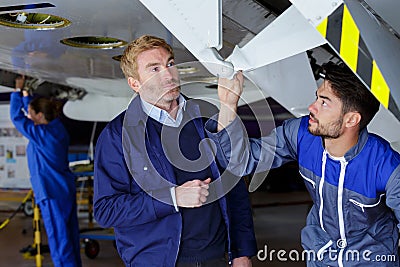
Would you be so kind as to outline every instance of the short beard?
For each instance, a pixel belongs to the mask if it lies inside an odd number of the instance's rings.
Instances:
[[[320,136],[324,138],[333,139],[337,139],[342,133],[341,129],[343,122],[343,116],[340,116],[340,117],[337,121],[329,123],[326,125],[322,125],[318,124],[316,129],[314,130],[310,129],[310,124],[308,128],[308,129],[311,134],[316,136]]]

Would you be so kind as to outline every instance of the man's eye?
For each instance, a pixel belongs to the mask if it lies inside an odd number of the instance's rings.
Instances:
[[[173,62],[171,62],[167,64],[167,67],[170,67],[175,66],[175,63]]]
[[[150,70],[153,72],[158,72],[159,68],[157,67],[155,67]]]

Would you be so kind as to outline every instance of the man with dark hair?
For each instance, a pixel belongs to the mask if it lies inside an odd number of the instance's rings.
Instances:
[[[379,102],[345,64],[324,64],[321,74],[324,80],[316,93],[316,99],[309,107],[309,116],[288,120],[278,127],[268,136],[257,139],[243,139],[245,131],[235,114],[238,101],[242,91],[243,75],[239,72],[232,80],[220,79],[218,91],[222,107],[217,122],[209,120],[205,126],[209,136],[218,144],[218,156],[221,163],[227,164],[229,169],[242,175],[278,167],[289,161],[298,161],[299,170],[314,203],[307,217],[307,223],[301,233],[302,245],[308,253],[307,266],[384,266],[398,266],[398,230],[396,226],[400,218],[400,155],[390,147],[389,143],[377,135],[368,133],[366,127],[379,109]]]
[[[193,266],[225,267],[231,261],[232,266],[251,267],[251,257],[256,254],[256,242],[254,234],[252,215],[247,189],[242,178],[230,192],[211,201],[213,184],[220,184],[222,171],[213,158],[211,148],[205,140],[204,120],[215,107],[202,101],[189,100],[180,93],[179,76],[172,49],[162,38],[145,35],[131,42],[125,50],[121,60],[121,67],[131,88],[138,94],[131,102],[128,109],[111,121],[102,132],[97,142],[94,166],[94,216],[101,226],[114,228],[118,251],[126,266],[195,267]]]
[[[365,87],[355,75],[342,63],[337,66],[331,62],[324,65],[319,75],[327,81],[329,81],[335,95],[339,98],[343,105],[342,110],[343,114],[353,111],[358,111],[362,115],[359,126],[360,130],[367,126],[368,124],[379,110],[379,102]]]

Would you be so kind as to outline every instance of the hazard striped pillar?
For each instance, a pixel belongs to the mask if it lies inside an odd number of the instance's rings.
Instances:
[[[37,251],[35,257],[36,263],[36,267],[41,267],[42,265],[41,251],[40,250],[41,246],[40,221],[40,211],[38,206],[33,199],[34,218],[33,216],[34,234],[34,247],[35,245]]]
[[[317,27],[317,29],[320,33],[328,42],[341,58],[359,77],[369,88],[382,105],[390,111],[400,120],[400,111],[391,94],[390,89],[376,62],[365,44],[357,26],[346,5],[344,3],[339,7],[322,22]]]

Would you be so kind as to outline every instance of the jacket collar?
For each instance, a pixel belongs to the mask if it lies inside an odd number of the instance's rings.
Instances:
[[[128,126],[136,126],[138,125],[140,121],[145,121],[147,116],[144,112],[141,106],[141,102],[140,97],[139,95],[136,95],[131,101],[126,111],[124,119],[124,124]]]
[[[367,142],[368,138],[369,135],[367,130],[366,127],[364,129],[360,131],[358,139],[358,141],[349,151],[348,150],[344,156],[347,162],[348,161],[349,161],[358,155],[362,150]]]
[[[126,111],[124,120],[124,124],[128,126],[136,126],[140,123],[138,122],[142,122],[145,124],[148,119],[148,115],[145,113],[143,109],[141,100],[140,95],[136,95],[131,101]],[[186,107],[189,112],[193,104],[189,104],[194,101],[190,101],[185,103],[190,107]],[[185,95],[181,94],[184,98],[185,100],[189,100],[188,99]],[[196,103],[195,106],[199,106]]]

